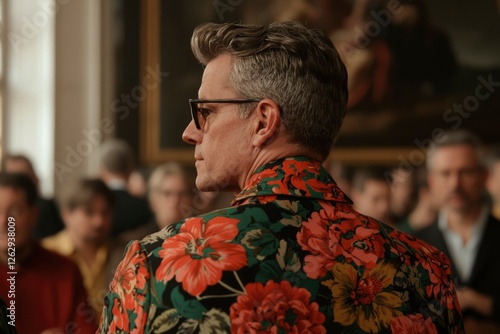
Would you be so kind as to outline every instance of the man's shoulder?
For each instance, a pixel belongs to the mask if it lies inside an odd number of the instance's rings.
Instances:
[[[437,220],[429,225],[419,230],[414,232],[414,235],[418,238],[425,240],[430,237],[433,237],[439,234],[441,234],[440,229],[439,231]]]
[[[481,244],[485,247],[495,246],[498,240],[498,235],[500,235],[500,220],[499,220],[492,215],[490,214],[487,219],[486,225],[482,234]]]
[[[53,235],[44,238],[40,241],[40,245],[45,249],[61,254],[65,256],[69,256],[74,249],[74,247],[66,229],[63,230]]]
[[[37,256],[42,258],[47,262],[51,262],[58,261],[54,264],[60,267],[72,267],[75,265],[74,261],[69,258],[49,249],[45,249],[44,247],[39,247],[37,250]]]
[[[50,272],[54,273],[54,276],[59,277],[78,276],[80,272],[78,267],[76,263],[71,259],[56,252],[45,248],[39,245],[37,245],[34,250],[32,261],[29,262],[36,264],[34,265],[42,269],[39,269],[45,272]]]
[[[496,230],[500,230],[500,220],[494,216],[492,212],[491,211],[487,219],[487,224],[488,228]]]
[[[253,214],[243,212],[243,206],[239,207],[227,207],[203,214],[187,218],[169,226],[168,226],[157,232],[150,234],[139,241],[141,247],[151,250],[157,247],[160,247],[165,239],[172,237],[189,229],[198,227],[196,225],[209,225],[213,219],[219,222],[225,220],[232,221],[236,220],[240,221],[244,219],[249,219]],[[256,208],[259,206],[253,206]]]
[[[403,241],[407,244],[410,245],[413,250],[420,252],[424,252],[428,254],[437,254],[441,256],[442,251],[437,248],[420,235],[419,233],[423,233],[424,235],[433,234],[437,231],[439,232],[439,230],[435,224],[431,224],[433,225],[428,226],[414,234],[411,234],[403,231],[397,230],[391,235],[393,240]]]
[[[134,196],[123,190],[113,190],[115,197],[115,201],[113,215],[113,222],[112,235],[115,236],[125,231],[130,230],[142,225],[146,224],[151,220],[151,212],[149,205],[145,198]]]

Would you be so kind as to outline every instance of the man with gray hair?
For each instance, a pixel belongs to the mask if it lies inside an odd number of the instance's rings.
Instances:
[[[429,190],[440,209],[438,220],[433,224],[415,234],[444,252],[450,258],[454,275],[459,286],[458,295],[463,314],[467,333],[475,330],[468,331],[467,325],[470,319],[479,320],[492,320],[500,323],[500,258],[497,252],[500,233],[500,222],[491,215],[491,208],[485,199],[485,184],[487,176],[487,170],[481,154],[481,144],[479,138],[466,130],[446,132],[428,152],[427,162]]]
[[[317,30],[309,29],[298,23],[288,22],[259,26],[232,24],[204,24],[195,29],[191,43],[195,56],[205,67],[198,98],[190,101],[192,120],[183,132],[183,140],[195,146],[196,184],[201,191],[227,190],[238,193],[230,207],[186,219],[144,239],[130,244],[110,286],[102,316],[100,333],[136,332],[177,333],[396,333],[427,330],[431,333],[460,333],[462,329],[461,315],[447,258],[436,249],[354,210],[349,199],[322,166],[338,134],[346,111],[347,91],[346,70],[330,40]]]

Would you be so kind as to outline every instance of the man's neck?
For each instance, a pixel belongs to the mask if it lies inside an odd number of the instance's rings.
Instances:
[[[98,243],[100,242],[90,242],[78,237],[71,233],[69,233],[71,241],[73,242],[76,251],[82,259],[86,262],[89,267],[91,267],[95,259],[99,249],[105,242]]]
[[[126,186],[128,175],[124,175],[120,174],[112,173],[104,169],[101,169],[100,174],[100,176],[103,181],[108,187],[112,187],[118,185],[121,187]]]

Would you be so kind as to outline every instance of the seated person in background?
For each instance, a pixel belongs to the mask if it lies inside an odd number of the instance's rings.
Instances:
[[[351,191],[351,197],[353,201],[354,209],[361,213],[374,218],[389,225],[393,224],[391,219],[390,210],[390,200],[391,196],[390,183],[390,175],[388,174],[388,169],[374,167],[358,168],[354,173]]]
[[[195,215],[200,212],[193,207],[193,198],[195,194],[195,184],[194,177],[180,165],[174,162],[170,162],[159,166],[153,172],[149,181],[149,190],[148,197],[151,209],[153,211],[156,229],[160,230],[185,218]]]
[[[136,229],[127,231],[121,234],[122,238],[127,240],[140,239],[150,234],[158,231],[185,218],[200,213],[193,207],[193,200],[195,193],[200,192],[195,188],[194,177],[179,164],[174,162],[169,162],[156,167],[153,171],[149,179],[148,186],[148,199],[154,218],[151,222]]]
[[[149,222],[151,218],[151,213],[146,198],[139,198],[128,193],[127,188],[127,182],[130,174],[134,167],[134,161],[132,151],[128,144],[124,141],[115,139],[103,143],[100,148],[100,177],[113,192],[115,196],[115,204],[113,214],[111,236],[117,236],[123,232],[128,230],[132,230]]]
[[[500,147],[495,147],[489,156],[488,163],[488,168],[489,172],[486,184],[487,190],[491,197],[492,203],[492,215],[496,218],[500,220]]]
[[[427,179],[427,174],[425,166],[421,166],[414,171],[415,177],[416,201],[414,205],[410,208],[411,210],[406,217],[404,217],[397,223],[396,228],[407,233],[414,234],[418,231],[432,224],[437,218],[439,209],[433,198],[428,186]],[[394,198],[394,192],[392,195]]]
[[[33,232],[35,238],[40,239],[58,232],[63,229],[64,225],[60,216],[58,207],[53,199],[45,199],[40,196],[39,181],[31,162],[25,155],[7,155],[4,160],[4,167],[3,171],[9,173],[23,173],[29,176],[36,186],[38,195],[37,197],[38,217]]]
[[[411,171],[403,167],[399,167],[391,170],[391,180],[390,187],[391,191],[390,200],[390,204],[391,220],[396,223],[408,216],[414,204],[416,195],[415,182],[415,170]]]
[[[87,302],[87,297],[80,273],[76,264],[69,259],[51,251],[42,248],[32,237],[32,230],[36,221],[37,211],[36,203],[37,193],[36,187],[30,178],[22,174],[9,174],[1,173],[0,178],[0,281],[0,297],[10,306],[8,278],[15,277],[15,289],[16,325],[18,332],[22,334],[49,333],[71,333],[77,331],[82,334],[94,333],[96,328],[95,315],[91,307]],[[15,226],[15,268],[11,267],[8,255],[9,243],[8,234]]]
[[[219,192],[202,192],[195,188],[195,175],[186,167],[174,162],[169,162],[155,168],[149,179],[148,186],[148,200],[154,216],[154,220],[148,224],[133,230],[126,231],[121,234],[122,239],[127,240],[140,239],[152,233],[156,232],[185,218],[210,211],[227,206],[221,203],[230,203],[234,196],[222,196],[228,194]]]
[[[428,242],[445,253],[450,258],[453,272],[460,287],[457,291],[466,326],[466,332],[471,333],[467,329],[468,320],[492,320],[500,324],[500,258],[498,254],[498,246],[500,235],[500,222],[491,215],[491,209],[484,197],[487,172],[481,153],[481,145],[479,139],[472,133],[463,130],[445,133],[428,152],[427,157],[428,181],[431,192],[440,209],[438,219],[430,226],[416,233],[416,236]]]
[[[90,303],[95,310],[98,316],[103,306],[102,302],[117,265],[123,254],[126,244],[120,242],[118,238],[110,239],[110,234],[114,196],[107,186],[100,179],[82,179],[71,189],[65,197],[63,204],[63,217],[66,228],[57,234],[42,240],[42,246],[70,258],[76,262],[82,274]]]
[[[229,191],[237,194],[230,207],[191,217],[138,241],[131,242],[107,293],[99,332],[162,333],[400,333],[408,332],[459,333],[463,331],[460,311],[447,257],[435,248],[360,213],[352,209],[351,202],[337,186],[322,164],[328,156],[345,117],[347,98],[347,77],[345,68],[331,41],[318,30],[309,29],[295,21],[262,26],[235,24],[204,24],[196,28],[191,41],[192,51],[205,67],[197,100],[190,100],[192,120],[183,132],[182,140],[193,145],[197,171],[196,184],[201,191]]]
[[[127,191],[132,195],[141,198],[145,198],[147,195],[148,181],[152,170],[148,167],[141,167],[135,169],[129,176],[127,183]]]

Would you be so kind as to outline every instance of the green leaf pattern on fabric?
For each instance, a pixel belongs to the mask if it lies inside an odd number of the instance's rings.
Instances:
[[[351,202],[319,163],[304,157],[295,157],[264,164],[251,176],[243,190],[236,196],[231,207],[190,218],[130,245],[111,286],[101,320],[101,333],[316,333],[463,333],[463,324],[448,259],[441,252],[409,235],[393,229],[352,209]]]

